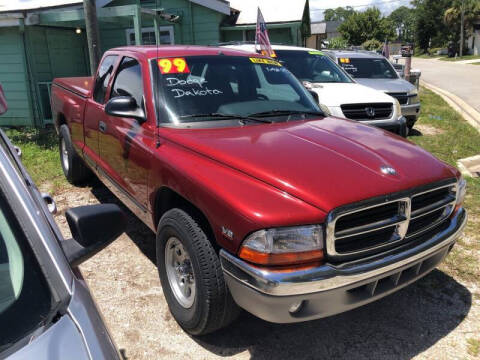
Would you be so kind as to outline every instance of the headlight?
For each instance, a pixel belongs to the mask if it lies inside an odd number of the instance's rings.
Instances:
[[[323,227],[319,225],[279,228],[255,231],[245,239],[239,252],[239,257],[245,260],[256,264],[267,265],[288,265],[313,262],[318,261],[323,259]]]
[[[396,99],[394,99],[396,112],[398,117],[402,115],[401,106],[398,100]]]
[[[462,207],[466,194],[466,180],[462,177],[461,176],[456,186],[456,204],[455,208],[454,213],[459,209]]]
[[[408,94],[410,104],[414,104],[420,102],[419,96],[418,95],[418,91],[416,89],[412,89]]]
[[[319,106],[322,111],[325,115],[326,116],[331,116],[332,114],[332,113],[329,108],[325,105],[323,104],[319,104]]]

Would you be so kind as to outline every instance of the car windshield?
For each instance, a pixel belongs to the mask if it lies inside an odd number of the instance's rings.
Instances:
[[[385,79],[394,79],[398,78],[397,74],[393,67],[386,59],[382,58],[351,58],[341,57],[339,60],[339,63],[353,78]]]
[[[279,50],[274,50],[278,58],[296,77],[302,81],[306,81],[316,83],[351,83],[352,81],[332,60],[319,51]]]
[[[296,77],[277,61],[271,59],[256,57],[215,55],[217,56],[194,56],[182,58],[161,58],[152,62],[152,71],[156,74],[158,91],[161,96],[159,111],[161,122],[175,124],[198,122],[212,122],[221,120],[238,121],[264,122],[285,121],[323,115],[317,103]]]
[[[52,296],[46,280],[18,222],[8,205],[6,199],[0,191],[0,325],[0,358],[2,352],[29,334],[45,322],[52,308]]]

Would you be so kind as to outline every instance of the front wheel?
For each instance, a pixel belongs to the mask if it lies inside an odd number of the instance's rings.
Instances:
[[[172,315],[182,328],[192,335],[203,335],[217,330],[226,326],[238,316],[239,309],[233,300],[224,279],[219,257],[204,232],[193,218],[181,209],[172,209],[164,214],[159,223],[156,240],[157,254],[157,265],[164,294]]]

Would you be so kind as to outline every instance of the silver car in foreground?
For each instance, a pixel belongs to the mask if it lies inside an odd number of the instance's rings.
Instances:
[[[324,52],[347,71],[358,83],[384,92],[398,100],[401,106],[402,114],[407,120],[407,126],[412,129],[419,116],[421,107],[417,89],[414,85],[399,76],[399,75],[393,66],[384,56],[368,51],[340,50],[326,50]]]
[[[49,196],[40,193],[21,163],[17,151],[0,129],[0,359],[93,359],[120,359],[119,355],[106,328],[77,266],[112,242],[125,230],[126,222],[125,216],[117,205],[107,204],[80,207],[68,210],[66,216],[74,238],[67,240],[63,238],[50,213],[55,210],[55,204]]]

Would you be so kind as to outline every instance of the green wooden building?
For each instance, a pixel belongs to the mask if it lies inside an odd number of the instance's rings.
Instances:
[[[33,0],[27,1],[14,0],[0,8],[0,83],[5,91],[9,109],[0,119],[0,126],[30,126],[43,127],[52,122],[49,102],[51,81],[56,77],[81,76],[90,75],[82,0]],[[97,0],[97,15],[99,23],[102,52],[117,46],[148,44],[193,44],[212,45],[220,42],[254,40],[257,5],[261,8],[268,25],[272,42],[300,45],[304,45],[310,29],[308,0],[292,1],[296,6],[286,6],[283,16],[279,16],[277,0],[111,0]]]

